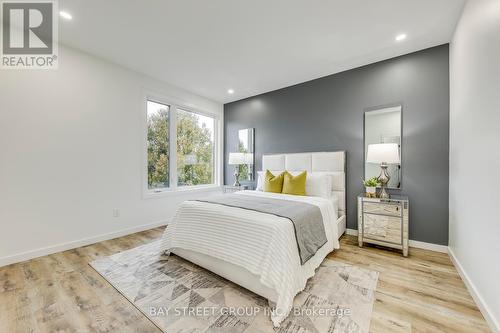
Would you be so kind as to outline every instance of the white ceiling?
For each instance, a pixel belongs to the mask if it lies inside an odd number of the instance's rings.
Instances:
[[[418,50],[449,42],[466,0],[229,0],[59,0],[59,8],[73,14],[73,21],[60,20],[60,37],[63,43],[167,82],[219,102],[229,102]],[[398,33],[406,33],[409,37],[403,42],[397,43],[394,39]],[[232,96],[226,92],[229,88],[236,90]]]

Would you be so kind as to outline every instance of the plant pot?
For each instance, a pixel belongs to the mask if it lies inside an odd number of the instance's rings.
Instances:
[[[366,193],[370,195],[371,196],[376,194],[376,187],[365,187]]]

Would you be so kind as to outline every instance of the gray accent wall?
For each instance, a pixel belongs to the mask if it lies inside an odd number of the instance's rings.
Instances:
[[[232,184],[234,168],[227,165],[228,153],[237,150],[237,133],[239,129],[253,127],[255,131],[256,170],[261,170],[262,154],[347,150],[347,228],[357,229],[356,196],[364,190],[361,181],[363,174],[363,118],[364,108],[397,103],[402,103],[402,189],[390,192],[408,195],[410,200],[410,239],[437,244],[448,245],[449,131],[449,48],[446,44],[285,88],[224,105],[224,178],[226,184]]]

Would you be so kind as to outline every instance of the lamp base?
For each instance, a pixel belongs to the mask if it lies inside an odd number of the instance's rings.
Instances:
[[[387,183],[389,182],[390,178],[390,177],[387,171],[388,166],[386,163],[382,163],[381,166],[381,172],[378,178],[377,178],[381,185],[381,190],[379,196],[380,198],[385,199],[389,199],[390,195],[386,192]]]
[[[379,198],[385,199],[389,199],[390,197],[390,195],[386,192],[385,187],[382,187],[379,195]]]
[[[239,172],[237,171],[235,171],[234,175],[235,179],[235,183],[234,181],[233,186],[238,187],[242,186],[241,185],[239,181]]]

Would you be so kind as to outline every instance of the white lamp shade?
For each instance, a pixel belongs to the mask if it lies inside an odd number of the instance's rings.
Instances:
[[[369,144],[368,146],[367,159],[367,163],[374,163],[379,164],[383,163],[392,164],[400,164],[399,148],[397,143],[384,143],[380,144]]]
[[[228,164],[231,165],[235,165],[246,164],[245,162],[245,158],[244,153],[229,153],[229,159]]]

